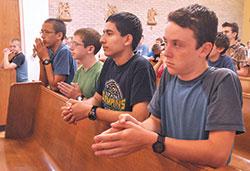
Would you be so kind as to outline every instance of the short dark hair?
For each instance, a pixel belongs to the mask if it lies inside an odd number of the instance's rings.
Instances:
[[[213,43],[217,46],[215,47],[222,48],[226,48],[220,53],[221,55],[225,53],[229,46],[230,42],[228,37],[222,33],[218,33],[216,37],[215,43]]]
[[[134,51],[140,41],[142,34],[143,31],[141,22],[137,16],[131,13],[127,12],[119,12],[121,13],[117,13],[110,15],[106,21],[107,22],[111,22],[115,24],[117,29],[121,34],[121,36],[124,36],[128,34],[131,34],[133,38],[132,47],[132,48]]]
[[[237,33],[235,39],[236,41],[238,39],[238,35],[239,29],[238,24],[234,22],[233,23],[225,22],[222,24],[222,27],[231,27],[233,33],[236,32]]]
[[[157,51],[162,48],[161,47],[159,44],[154,44],[151,49],[153,52]]]
[[[43,23],[52,23],[53,25],[53,29],[54,27],[55,33],[57,33],[62,32],[63,34],[62,39],[61,37],[62,42],[66,34],[66,28],[65,24],[62,20],[54,18],[50,18],[44,21],[46,22]]]
[[[163,39],[160,37],[156,39],[156,41],[160,41],[161,45],[163,43]]]
[[[93,45],[95,47],[94,54],[95,54],[99,51],[101,47],[100,38],[101,37],[100,33],[95,30],[96,29],[90,28],[83,28],[79,29],[74,32],[74,36],[79,36],[81,38],[85,48],[88,46]]]
[[[181,8],[177,10],[170,13],[168,17],[168,21],[171,21],[184,28],[188,28],[192,30],[194,33],[195,38],[197,41],[196,49],[197,47],[197,49],[201,47],[205,42],[211,42],[213,45],[217,33],[218,19],[215,13],[206,7],[197,4],[193,4],[183,8]]]

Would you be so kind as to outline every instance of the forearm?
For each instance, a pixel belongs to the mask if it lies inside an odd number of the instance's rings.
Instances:
[[[99,108],[98,107],[96,111],[97,119],[100,120],[108,122],[111,122],[109,123],[117,121],[119,119],[119,115],[122,114],[126,113],[131,115],[133,116],[132,112],[126,111],[115,111]]]
[[[49,86],[48,85],[48,82],[45,69],[41,61],[40,62],[40,80],[45,87]]]
[[[100,108],[101,104],[101,97],[102,99],[101,95],[100,95],[96,92],[93,97],[90,98],[84,101],[86,103],[92,105],[99,106]]]
[[[10,64],[8,58],[9,57],[4,55],[3,61],[2,62],[4,70],[5,69],[9,69]]]
[[[0,65],[0,68],[4,69],[3,64],[3,59]]]
[[[142,108],[141,110],[135,109],[134,109],[131,111],[116,111],[110,110],[99,108],[98,108],[96,112],[97,116],[97,119],[102,120],[108,122],[114,122],[118,120],[120,115],[123,114],[129,114],[135,118],[137,120],[141,122],[145,120],[148,116],[148,111],[145,107],[145,109]],[[140,103],[139,105],[141,105]],[[142,105],[144,105],[143,103]]]
[[[223,136],[216,141],[208,139],[209,140],[185,140],[177,139],[166,137],[165,140],[165,151],[161,154],[168,157],[170,157],[175,158],[181,161],[183,161],[204,165],[208,165],[214,167],[220,167],[225,166],[226,162],[228,161],[231,150],[233,143],[233,138],[229,139],[226,137],[224,140]],[[147,134],[149,135],[147,147],[148,149],[152,149],[152,140],[155,138],[156,134]],[[233,135],[234,133],[230,134]]]
[[[162,64],[162,62],[158,62],[154,65],[153,69],[154,67],[155,74],[157,74],[158,70]]]
[[[248,76],[248,67],[243,67],[239,70],[237,70],[238,75],[241,76]]]
[[[161,132],[161,123],[160,119],[156,118],[155,116],[151,115],[150,118],[145,120],[146,121],[141,122],[141,126],[146,129],[150,131],[157,132],[155,133],[160,132]]]
[[[181,140],[170,138],[165,138],[166,151],[162,155],[172,157],[182,161],[186,161],[188,162],[195,163],[203,165],[208,165],[214,167],[220,167],[225,166],[229,156],[229,154],[225,155],[225,151],[222,150],[223,148],[220,149],[216,148],[215,144],[207,140]]]
[[[53,72],[52,65],[51,63],[47,65],[44,65],[44,67],[46,74],[48,82],[48,83],[53,91],[57,91],[58,90],[57,85],[57,81],[55,80],[55,76]],[[64,81],[63,79],[62,81]]]

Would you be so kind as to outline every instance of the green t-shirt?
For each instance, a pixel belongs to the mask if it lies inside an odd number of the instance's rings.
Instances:
[[[77,70],[75,74],[74,78],[72,82],[74,83],[78,83],[79,87],[80,86],[82,93],[84,97],[89,98],[93,96],[95,94],[99,77],[102,69],[103,63],[99,61],[98,61],[90,68],[86,71],[85,72],[83,66],[80,66]]]

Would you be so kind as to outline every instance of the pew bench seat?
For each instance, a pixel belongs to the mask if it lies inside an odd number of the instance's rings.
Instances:
[[[97,121],[84,120],[78,123],[76,126],[70,125],[62,120],[60,108],[65,104],[66,98],[56,93],[51,91],[44,87],[39,83],[23,83],[21,84],[15,84],[11,86],[10,97],[5,138],[0,138],[0,170],[63,170],[100,170],[105,171],[126,170],[157,170],[161,171],[166,170],[214,170],[213,168],[179,161],[174,159],[166,158],[159,154],[155,154],[152,150],[142,150],[128,156],[114,158],[96,157],[90,147],[94,142],[93,137],[108,128],[108,123]],[[239,156],[233,154],[231,162],[229,166],[217,169],[216,170],[228,171],[232,170],[236,171],[245,170],[250,170],[249,164]],[[15,108],[11,107],[9,106],[15,106]]]

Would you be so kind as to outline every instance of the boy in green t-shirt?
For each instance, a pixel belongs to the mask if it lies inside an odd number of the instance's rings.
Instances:
[[[63,82],[58,83],[58,88],[66,97],[81,100],[84,98],[89,98],[93,96],[96,90],[97,84],[102,68],[103,63],[96,59],[95,54],[100,50],[101,46],[100,39],[101,35],[95,30],[91,28],[82,28],[75,31],[73,39],[70,46],[72,53],[73,58],[78,61],[82,65],[78,68],[71,85]]]

